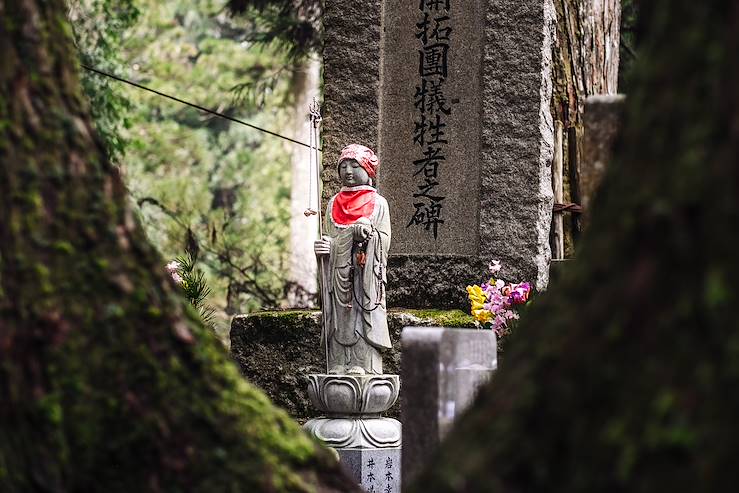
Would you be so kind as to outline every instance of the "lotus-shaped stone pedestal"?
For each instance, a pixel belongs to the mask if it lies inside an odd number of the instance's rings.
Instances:
[[[308,376],[309,381],[308,390],[309,397],[316,408],[330,415],[370,415],[377,414],[387,411],[396,401],[398,397],[400,384],[398,375],[346,375],[312,374]]]
[[[327,416],[309,420],[305,425],[305,429],[329,446],[338,450],[343,466],[368,490],[373,486],[376,492],[379,485],[385,488],[390,485],[389,491],[399,491],[400,469],[401,423],[396,419],[381,417],[398,399],[400,384],[399,375],[345,375],[311,374],[309,378],[308,394],[313,405]]]

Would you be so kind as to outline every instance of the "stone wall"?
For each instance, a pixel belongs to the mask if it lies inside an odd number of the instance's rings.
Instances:
[[[325,373],[325,352],[320,346],[320,311],[272,311],[233,317],[231,328],[231,353],[246,378],[267,393],[274,403],[285,409],[301,423],[320,414],[312,408],[306,393],[307,380],[305,376],[310,373]],[[414,310],[405,312],[392,311],[388,313],[388,322],[393,349],[384,354],[384,371],[389,374],[400,374],[400,334],[404,326],[473,327],[473,318],[460,311]],[[389,416],[397,418],[399,414],[399,403],[390,410]]]

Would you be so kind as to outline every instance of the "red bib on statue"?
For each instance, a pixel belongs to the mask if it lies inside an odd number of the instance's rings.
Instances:
[[[338,225],[348,225],[353,224],[361,217],[369,218],[372,214],[374,210],[377,190],[368,187],[357,190],[342,190],[335,196],[331,212],[334,223]]]

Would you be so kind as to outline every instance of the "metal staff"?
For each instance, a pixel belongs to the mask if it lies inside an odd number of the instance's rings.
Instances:
[[[318,145],[318,128],[322,119],[320,112],[320,107],[315,97],[309,107],[309,113],[311,122],[309,144],[311,148],[309,162],[310,169],[309,180],[309,190],[308,207],[304,213],[306,217],[317,215],[319,235],[319,239],[323,239],[323,227],[321,209],[321,191],[320,168]],[[327,318],[326,314],[328,303],[326,296],[327,285],[324,276],[326,271],[325,264],[325,255],[320,255],[318,261],[318,268],[321,310],[322,310],[322,335],[324,340],[326,360],[326,372],[329,373],[328,334]],[[311,196],[313,189],[312,180],[315,172],[316,184],[315,188],[317,200],[317,209],[311,209]]]

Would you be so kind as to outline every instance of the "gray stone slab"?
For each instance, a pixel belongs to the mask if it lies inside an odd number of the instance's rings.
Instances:
[[[401,448],[392,448],[390,449],[337,449],[342,466],[351,477],[355,478],[358,484],[368,493],[401,493]]]
[[[337,161],[342,148],[351,143],[359,143],[377,151],[379,109],[380,53],[381,19],[382,4],[380,0],[327,0],[324,5],[323,91],[324,95],[322,131],[323,163],[323,211],[329,198],[340,189],[336,171]]]
[[[403,421],[403,482],[408,485],[421,470],[441,441],[451,428],[455,420],[471,403],[481,385],[488,381],[497,366],[497,349],[495,335],[492,331],[453,329],[434,327],[406,327],[402,333],[402,352],[401,375],[403,382],[403,390],[401,394],[401,410]]]

